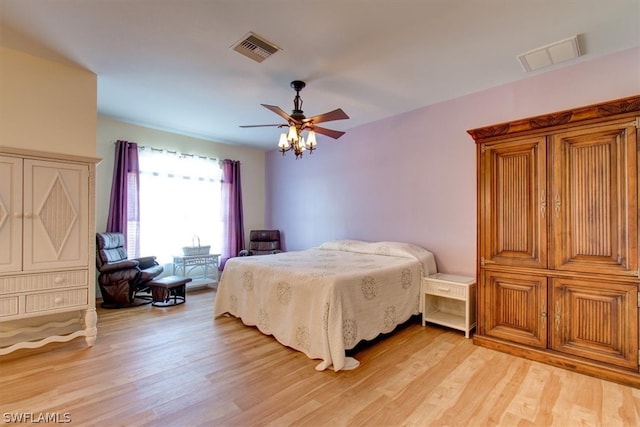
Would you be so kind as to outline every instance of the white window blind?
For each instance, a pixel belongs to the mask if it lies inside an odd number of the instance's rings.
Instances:
[[[181,255],[183,246],[197,245],[196,235],[202,246],[211,245],[211,253],[219,253],[221,248],[222,228],[220,204],[221,200],[221,166],[217,159],[188,154],[171,152],[142,146],[139,152],[140,184],[140,256],[155,255],[160,263],[171,263],[173,255]]]

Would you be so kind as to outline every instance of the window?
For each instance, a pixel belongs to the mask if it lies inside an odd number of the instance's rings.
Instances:
[[[211,245],[211,253],[220,253],[222,238],[222,226],[220,206],[221,198],[221,164],[215,159],[165,151],[146,147],[140,147],[139,156],[140,180],[140,256],[155,255],[161,264],[172,262],[172,256],[182,254],[182,247],[187,246],[198,245],[198,239],[202,246]]]

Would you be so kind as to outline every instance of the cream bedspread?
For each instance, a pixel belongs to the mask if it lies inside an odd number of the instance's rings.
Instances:
[[[410,244],[395,242],[371,242],[340,240],[325,243],[319,247],[302,251],[288,252],[272,255],[232,258],[226,264],[219,283],[214,308],[214,317],[227,313],[240,318],[244,324],[257,327],[264,334],[272,335],[281,343],[306,354],[310,358],[323,360],[315,369],[322,370],[332,367],[335,371],[356,368],[360,362],[346,357],[345,350],[352,349],[360,340],[370,340],[382,333],[387,333],[419,312],[419,297],[421,276],[437,273],[434,255],[423,248]]]

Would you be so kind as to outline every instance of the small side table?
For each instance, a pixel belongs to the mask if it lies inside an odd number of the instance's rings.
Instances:
[[[470,332],[476,325],[476,283],[473,277],[461,276],[440,273],[422,278],[421,302],[423,327],[429,322],[464,331],[466,339],[470,337]]]
[[[192,285],[208,285],[213,283],[217,283],[219,271],[218,270],[220,254],[208,254],[204,255],[182,256],[173,256],[173,274],[177,276],[193,277]],[[196,269],[202,269],[202,276],[199,277],[190,275]]]

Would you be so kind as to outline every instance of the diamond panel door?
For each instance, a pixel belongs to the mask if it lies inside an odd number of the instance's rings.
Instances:
[[[24,167],[25,194],[24,199],[24,270],[38,270],[50,268],[62,268],[88,266],[88,186],[88,167],[84,165],[69,164],[56,162],[25,160]]]

